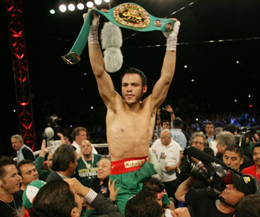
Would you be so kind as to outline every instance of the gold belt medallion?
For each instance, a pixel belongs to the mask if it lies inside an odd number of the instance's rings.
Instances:
[[[143,8],[141,6],[130,3],[126,3],[118,6],[114,9],[113,14],[115,21],[124,26],[126,26],[136,28],[145,28],[149,26],[150,22],[150,17],[146,10]]]

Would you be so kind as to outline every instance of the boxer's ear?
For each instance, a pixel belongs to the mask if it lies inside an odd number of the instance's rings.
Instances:
[[[143,87],[143,93],[146,93],[148,89],[148,87],[149,86],[145,85]]]

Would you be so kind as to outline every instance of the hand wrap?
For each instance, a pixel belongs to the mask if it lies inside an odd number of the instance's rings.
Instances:
[[[99,20],[99,16],[97,16],[93,18],[91,27],[89,32],[88,41],[89,44],[99,44],[98,34]],[[85,18],[83,14],[83,18],[85,19],[86,17],[85,15]]]
[[[163,33],[167,39],[166,50],[171,51],[176,51],[177,42],[177,38],[180,26],[180,22],[178,21],[177,20],[174,24],[173,30],[169,32],[163,32]]]

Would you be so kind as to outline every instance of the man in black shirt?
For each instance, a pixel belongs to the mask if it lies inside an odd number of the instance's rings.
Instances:
[[[22,179],[19,175],[14,162],[13,159],[5,156],[0,157],[0,206],[1,216],[8,217],[19,216],[20,214],[20,210],[22,206],[22,201],[16,194],[19,190]]]

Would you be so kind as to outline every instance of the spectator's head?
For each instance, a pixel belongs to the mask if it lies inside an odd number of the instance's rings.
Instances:
[[[53,157],[54,152],[48,154],[46,164],[47,162],[47,167],[48,169],[52,169]]]
[[[71,176],[74,174],[77,166],[77,160],[76,156],[75,149],[74,147],[70,145],[65,144],[63,145],[62,145],[54,152],[53,159],[52,169],[55,171],[65,171]]]
[[[235,211],[235,217],[259,217],[260,215],[260,206],[257,204],[260,204],[260,195],[252,194],[253,195],[249,195],[243,198],[242,198],[237,207]]]
[[[76,143],[80,145],[82,141],[86,139],[87,133],[87,132],[86,128],[82,127],[77,127],[73,130],[72,134],[72,138]]]
[[[12,195],[19,191],[20,187],[20,183],[22,182],[22,178],[21,177],[18,173],[15,163],[11,157],[1,156],[0,159],[0,195]]]
[[[27,185],[25,191],[23,193],[22,197],[23,205],[29,212],[29,216],[32,217],[36,216],[33,207],[34,199],[42,186],[44,186],[46,183],[44,181],[40,180],[36,180]]]
[[[235,125],[231,124],[227,124],[223,129],[223,131],[227,131],[233,134],[233,135],[237,135],[238,133],[238,127]]]
[[[71,141],[69,137],[68,136],[64,136],[64,138],[65,144],[69,144],[70,146],[71,142]]]
[[[144,189],[141,191],[136,195],[129,199],[127,203],[126,202],[125,213],[125,217],[161,217],[163,213],[163,208],[161,207],[157,201],[157,198],[155,192],[149,189]]]
[[[223,162],[228,166],[234,169],[235,170],[240,171],[240,167],[242,163],[243,165],[244,160],[243,156],[243,152],[242,148],[236,145],[228,145],[224,151],[223,156]]]
[[[258,168],[259,166],[260,168],[260,143],[256,143],[253,148],[253,158],[254,162]]]
[[[52,217],[56,216],[69,217],[79,217],[78,211],[78,207],[80,207],[80,202],[81,204],[79,197],[70,190],[70,186],[65,181],[61,180],[55,180],[48,183],[41,188],[35,198],[34,203],[34,210],[37,216],[40,217]]]
[[[214,130],[214,134],[215,136],[220,133],[223,132],[223,128],[221,127],[216,127]]]
[[[168,120],[163,120],[162,123],[162,128],[165,129],[170,129],[171,128],[170,123],[170,121]]]
[[[84,156],[82,157],[89,158],[92,156],[92,152],[93,148],[91,144],[88,140],[83,140],[80,145],[82,155]]]
[[[143,184],[143,189],[147,189],[155,192],[157,196],[157,201],[159,204],[159,205],[163,206],[163,199],[164,195],[168,194],[165,192],[164,185],[158,178],[152,177],[150,178],[148,178]]]
[[[22,183],[21,190],[23,190],[24,191],[27,185],[31,183],[31,182],[39,179],[39,175],[37,170],[35,166],[31,160],[22,160],[17,166],[18,172],[19,174],[22,178]]]
[[[258,194],[260,193],[259,188],[258,180],[257,180],[252,176],[247,174],[245,175],[239,175],[233,172],[232,171],[232,176],[233,184],[227,184],[226,187],[219,196],[223,198],[224,198],[225,202],[234,206],[236,206],[241,199],[246,196],[252,194]]]
[[[226,149],[227,146],[231,145],[235,145],[236,143],[236,142],[235,138],[233,134],[227,131],[224,131],[220,133],[216,136],[217,148],[219,153],[223,154],[225,149]]]
[[[97,172],[97,177],[101,180],[103,181],[105,179],[109,176],[111,167],[111,162],[109,158],[103,157],[105,158],[100,159],[98,163],[97,162],[98,167]]]
[[[208,121],[205,126],[205,131],[208,136],[213,136],[214,134],[214,127],[213,122],[209,121]]]
[[[171,143],[171,133],[169,129],[165,129],[163,130],[162,130],[160,134],[160,138],[162,145],[167,146]]]
[[[173,122],[174,128],[181,129],[183,128],[183,122],[181,118],[177,117],[176,117]]]
[[[24,144],[23,138],[19,135],[17,133],[15,136],[14,134],[11,138],[11,142],[13,149],[17,151],[18,150],[22,149],[21,148]]]
[[[202,151],[204,151],[205,147],[205,146],[207,143],[207,142],[206,138],[204,134],[200,132],[197,132],[193,133],[190,139],[190,146],[195,147]]]

